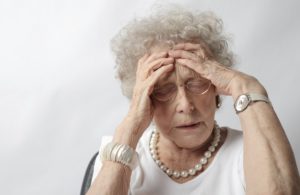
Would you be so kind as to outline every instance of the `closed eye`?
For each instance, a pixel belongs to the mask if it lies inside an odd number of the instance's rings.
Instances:
[[[207,89],[208,89],[210,85],[210,81],[205,79],[198,79],[196,80],[191,80],[186,83],[186,85],[187,89],[193,92],[197,93],[201,93]]]
[[[166,84],[162,86],[158,87],[155,89],[154,89],[153,93],[157,95],[160,94],[166,94],[174,91],[175,89],[176,91],[176,85],[169,83],[170,84]]]

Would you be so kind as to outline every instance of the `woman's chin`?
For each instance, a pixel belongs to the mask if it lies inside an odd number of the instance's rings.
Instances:
[[[198,147],[205,143],[210,136],[211,134],[211,132],[204,123],[201,123],[191,127],[189,127],[175,128],[176,132],[176,137],[178,138],[177,143],[180,147],[187,148],[193,148]]]

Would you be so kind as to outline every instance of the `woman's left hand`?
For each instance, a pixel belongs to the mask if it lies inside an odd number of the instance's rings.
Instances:
[[[204,44],[185,43],[181,43],[176,45],[173,49],[169,51],[169,56],[175,58],[176,62],[189,68],[200,74],[204,78],[209,79],[216,88],[218,94],[223,95],[231,95],[234,99],[239,95],[250,92],[254,93],[258,93],[266,95],[266,91],[263,86],[259,83],[257,79],[251,76],[227,67],[214,60],[213,56],[208,47]]]

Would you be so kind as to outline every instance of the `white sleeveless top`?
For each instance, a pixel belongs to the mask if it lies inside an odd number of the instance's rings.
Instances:
[[[225,141],[221,148],[220,148],[211,164],[199,175],[186,183],[180,184],[174,181],[159,168],[152,158],[149,149],[149,144],[152,128],[150,127],[145,131],[138,144],[136,150],[139,157],[139,166],[133,170],[131,177],[129,193],[131,195],[201,195],[245,195],[245,186],[243,166],[243,143],[242,132],[228,128],[228,133]],[[101,168],[101,162],[99,156],[97,156],[94,169],[93,178],[93,182]],[[111,136],[106,136],[102,138],[100,149],[113,139]]]

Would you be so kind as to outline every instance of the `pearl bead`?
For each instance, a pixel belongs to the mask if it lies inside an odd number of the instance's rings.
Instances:
[[[178,171],[170,169],[163,164],[164,163],[159,160],[159,155],[157,149],[157,144],[159,140],[159,133],[155,131],[151,134],[149,145],[149,150],[154,161],[159,167],[162,170],[169,176],[173,176],[176,178],[182,177],[186,178],[186,177],[195,175],[197,171],[201,171],[203,169],[203,165],[205,165],[208,161],[208,160],[212,155],[219,143],[221,138],[220,130],[217,124],[215,124],[213,135],[214,136],[212,141],[211,144],[208,149],[204,154],[199,163],[194,166],[196,167],[186,170]]]
[[[199,171],[202,169],[202,165],[203,164],[199,163],[195,165],[195,168],[198,172]]]
[[[178,171],[174,171],[173,174],[174,177],[177,178],[181,175],[180,174]]]
[[[214,152],[215,151],[215,147],[214,146],[210,146],[208,149],[209,151]]]
[[[180,175],[183,177],[187,177],[188,176],[188,172],[186,171],[181,171]]]
[[[157,154],[156,150],[152,149],[150,149],[150,153],[153,154]]]
[[[159,137],[155,134],[152,134],[152,140],[157,140],[158,138]]]
[[[153,159],[157,160],[158,158],[159,157],[155,154],[152,154]]]
[[[162,162],[159,160],[155,160],[156,164],[160,166],[162,165]]]
[[[171,176],[173,173],[174,172],[170,169],[167,169],[166,171],[167,175]]]
[[[202,163],[200,164],[204,164],[203,165],[207,163],[207,158],[203,157],[204,158],[201,158],[200,162]]]
[[[160,168],[164,171],[168,170],[167,169],[167,167],[163,165],[161,165]]]
[[[196,170],[192,168],[193,169],[189,169],[189,174],[191,175],[195,175],[196,171]]]
[[[207,158],[210,158],[211,157],[211,153],[212,152],[209,151],[205,152],[204,156]]]

